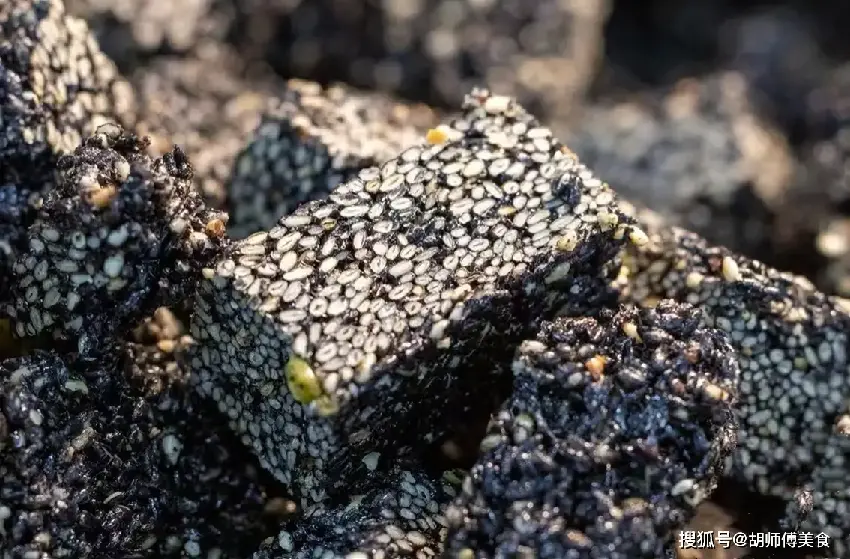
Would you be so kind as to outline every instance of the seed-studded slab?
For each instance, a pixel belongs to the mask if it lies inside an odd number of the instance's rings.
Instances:
[[[156,294],[175,301],[189,294],[200,275],[200,269],[220,252],[226,217],[207,211],[191,188],[192,170],[182,152],[176,150],[155,161],[145,155],[146,142],[125,134],[116,125],[104,125],[69,156],[64,156],[57,165],[59,184],[47,197],[26,234],[26,243],[12,268],[13,305],[9,309],[17,336],[26,337],[49,333],[76,343],[81,354],[101,350],[135,318],[139,318]]]
[[[3,116],[0,131],[0,304],[5,303],[8,292],[8,268],[15,257],[19,243],[43,194],[54,186],[54,165],[57,157],[74,149],[85,135],[92,133],[99,124],[133,112],[133,96],[128,85],[118,77],[113,65],[98,49],[84,22],[66,15],[60,0],[4,0],[0,6],[0,112]]]
[[[351,178],[360,170],[389,160],[405,148],[418,144],[428,129],[437,123],[436,113],[424,106],[404,104],[380,94],[362,92],[340,85],[324,88],[316,83],[291,79],[283,96],[264,117],[249,145],[236,160],[228,187],[229,233],[235,238],[243,238],[253,233],[271,228],[281,218],[303,202],[324,196],[340,183]]]
[[[751,256],[763,257],[783,241],[792,242],[793,232],[774,229],[773,214],[780,209],[781,200],[791,181],[793,160],[788,147],[776,131],[756,117],[748,101],[748,89],[741,76],[732,72],[701,79],[681,81],[673,90],[653,92],[642,102],[605,103],[588,108],[567,143],[589,167],[593,169],[622,196],[653,208],[673,223],[708,236],[713,242],[739,250]]]
[[[203,393],[214,398],[232,420],[232,424],[273,473],[305,502],[321,501],[332,484],[343,484],[359,470],[365,454],[390,452],[408,438],[416,446],[439,441],[454,424],[465,424],[491,412],[490,399],[507,381],[502,365],[510,362],[514,345],[555,309],[567,305],[572,312],[594,307],[607,293],[600,283],[615,266],[607,264],[623,239],[641,236],[621,219],[613,193],[514,101],[478,90],[466,99],[463,116],[428,133],[429,144],[411,148],[382,166],[365,169],[326,198],[303,206],[271,229],[237,243],[232,254],[221,261],[200,289],[191,331],[199,345],[191,361]]]
[[[833,444],[830,434],[839,418],[846,413],[850,383],[848,375],[847,348],[850,319],[847,303],[816,291],[808,280],[772,269],[758,262],[737,256],[722,248],[709,245],[697,235],[678,229],[646,225],[651,241],[633,253],[625,264],[631,271],[626,290],[629,299],[651,303],[655,297],[670,297],[701,306],[713,326],[728,333],[736,348],[742,375],[740,397],[736,410],[740,420],[739,449],[733,456],[733,473],[761,493],[790,498],[800,483],[808,480],[817,466],[846,471],[845,453]]]
[[[672,531],[687,521],[697,503],[713,489],[725,458],[735,443],[734,417],[730,406],[740,375],[728,337],[706,326],[700,310],[667,301],[654,310],[640,311],[634,308],[601,311],[596,318],[560,318],[544,326],[537,338],[523,343],[514,362],[514,394],[495,417],[482,444],[482,454],[463,485],[462,493],[445,514],[449,527],[448,549],[457,557],[620,557],[656,559],[671,548]]]
[[[118,367],[92,367],[62,362],[56,354],[40,352],[24,358],[5,360],[0,365],[0,525],[3,551],[10,557],[123,557],[152,558],[211,557],[242,559],[250,555],[265,537],[278,531],[263,515],[267,492],[256,476],[257,467],[246,461],[238,441],[225,438],[226,429],[216,411],[186,388],[184,379],[173,365],[173,350],[184,343],[177,339],[170,348],[140,345],[128,349],[125,376]]]
[[[448,475],[437,481],[411,464],[400,464],[393,467],[375,488],[351,487],[353,498],[347,503],[335,508],[316,507],[297,523],[293,529],[283,531],[275,538],[268,538],[253,559],[310,559],[316,557],[331,559],[359,559],[377,557],[412,557],[425,559],[439,557],[443,549],[445,526],[443,515],[446,506],[457,493],[453,478]]]

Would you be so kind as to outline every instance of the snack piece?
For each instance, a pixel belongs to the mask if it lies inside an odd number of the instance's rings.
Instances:
[[[305,504],[319,501],[357,479],[367,453],[391,454],[405,440],[416,446],[440,443],[454,427],[490,415],[509,383],[508,370],[514,347],[544,319],[563,307],[575,312],[594,307],[611,295],[605,286],[618,267],[611,260],[625,239],[639,237],[619,214],[614,194],[513,100],[478,90],[468,97],[461,117],[428,133],[426,141],[378,167],[367,168],[325,198],[300,207],[267,232],[260,232],[234,244],[232,252],[209,271],[197,297],[191,332],[198,343],[191,360],[202,393],[212,397],[265,466]]]
[[[104,125],[71,154],[57,162],[59,185],[49,193],[26,234],[26,243],[12,268],[12,292],[14,306],[9,308],[17,336],[28,337],[49,333],[59,339],[76,343],[76,350],[83,354],[102,351],[136,319],[153,310],[153,301],[178,301],[190,293],[200,278],[201,269],[223,249],[225,216],[207,210],[191,188],[192,168],[179,148],[155,161],[145,154],[146,142],[123,132],[117,125]]]
[[[463,485],[462,493],[447,511],[449,556],[476,558],[530,556],[545,558],[570,557],[663,558],[672,547],[673,531],[688,521],[697,506],[714,488],[725,458],[735,445],[735,422],[731,407],[740,374],[732,347],[725,334],[707,326],[699,309],[666,301],[653,310],[622,309],[600,311],[595,318],[559,318],[543,327],[538,337],[521,344],[514,366],[514,393],[495,417],[481,445],[482,454]]]
[[[641,219],[650,240],[641,247],[631,247],[625,265],[631,272],[622,284],[625,299],[651,304],[659,298],[671,298],[699,306],[712,326],[727,333],[735,347],[741,371],[740,395],[735,409],[739,420],[739,448],[731,457],[731,473],[759,493],[791,500],[798,489],[810,481],[816,469],[846,470],[844,446],[836,444],[832,432],[841,417],[848,413],[848,374],[847,347],[850,322],[848,302],[819,293],[807,279],[782,272],[711,245],[697,235],[680,229],[653,225]]]
[[[207,204],[216,209],[225,209],[226,193],[225,184],[233,172],[235,159],[253,134],[268,103],[284,86],[282,81],[265,73],[248,75],[241,59],[224,45],[216,44],[207,45],[187,57],[171,56],[157,58],[151,65],[138,69],[130,78],[137,91],[140,119],[135,131],[152,139],[151,154],[156,157],[167,153],[177,146],[186,153],[195,170],[193,183]]]
[[[173,361],[184,342],[178,339],[165,343],[131,346],[125,356],[124,369],[63,361],[56,354],[41,352],[0,363],[0,518],[4,550],[11,557],[129,557],[150,558],[213,557],[241,559],[250,555],[276,528],[263,513],[269,495],[257,475],[258,468],[247,461],[238,441],[226,438],[226,426],[216,410],[187,389],[185,379]]]
[[[440,0],[365,3],[334,0],[313,0],[293,6],[278,25],[276,39],[267,50],[267,58],[280,75],[304,77],[325,83],[340,81],[359,87],[384,91],[440,107],[458,107],[468,90],[485,85],[498,93],[512,96],[545,123],[560,124],[576,108],[593,77],[602,54],[602,33],[611,3],[606,0],[500,0],[495,2]]]
[[[106,122],[132,122],[134,111],[133,94],[129,85],[118,76],[113,64],[99,50],[84,21],[65,14],[61,0],[4,0],[0,7],[0,112],[3,116],[0,137],[0,305],[7,303],[10,289],[9,268],[16,257],[26,230],[43,198],[55,185],[55,164],[58,157],[74,150],[85,136],[92,134],[97,127]]]

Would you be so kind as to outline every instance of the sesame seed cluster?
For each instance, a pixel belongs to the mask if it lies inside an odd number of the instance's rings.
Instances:
[[[385,474],[380,483],[362,488],[352,487],[359,494],[349,504],[335,508],[320,506],[312,508],[292,532],[284,530],[276,538],[269,538],[252,559],[310,559],[314,557],[344,557],[352,559],[403,557],[414,557],[424,559],[439,557],[446,530],[442,510],[457,493],[456,485],[458,480],[448,475],[436,480],[413,464],[406,464],[402,461]]]
[[[848,532],[829,520],[831,514],[841,518],[848,505],[841,499],[844,489],[834,493],[843,482],[836,484],[845,470],[848,384],[847,380],[848,304],[845,299],[820,294],[807,279],[772,269],[758,262],[740,257],[721,247],[711,246],[695,234],[680,229],[665,227],[651,217],[640,220],[651,242],[629,252],[624,261],[630,276],[623,292],[626,299],[652,305],[659,298],[671,298],[701,307],[710,325],[728,334],[735,348],[741,371],[739,402],[735,407],[739,422],[737,449],[730,458],[730,475],[742,480],[758,493],[780,497],[789,502],[790,525],[797,525],[808,517],[810,527],[825,526],[845,550]],[[800,488],[816,491],[815,503],[820,512],[813,516],[798,513],[795,496]]]
[[[544,325],[537,337],[523,342],[513,363],[513,393],[493,419],[481,446],[481,455],[446,514],[449,527],[447,547],[456,557],[594,557],[603,552],[610,557],[664,557],[671,531],[688,520],[697,504],[714,489],[725,458],[736,444],[736,424],[732,410],[740,373],[728,335],[707,326],[700,309],[665,300],[654,309],[608,308],[593,317],[559,318]]]
[[[145,154],[146,142],[123,132],[117,125],[105,124],[72,153],[57,161],[58,186],[46,196],[26,234],[24,246],[11,270],[13,304],[7,309],[17,336],[30,337],[45,334],[75,343],[79,352],[85,355],[104,347],[144,313],[146,307],[161,294],[164,300],[177,300],[186,294],[188,277],[197,277],[204,262],[218,252],[226,217],[207,211],[189,185],[193,171],[179,148],[155,161]]]
[[[56,1],[32,2],[25,0],[9,0],[0,5],[0,107],[3,125],[0,131],[0,302],[4,302],[10,286],[8,270],[14,260],[25,230],[30,223],[43,195],[55,185],[55,162],[58,157],[73,150],[85,135],[92,133],[99,124],[133,114],[133,97],[129,84],[118,75],[112,62],[100,52],[84,21],[66,16],[62,2]]]

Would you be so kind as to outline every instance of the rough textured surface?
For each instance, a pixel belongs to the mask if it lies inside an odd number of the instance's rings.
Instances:
[[[226,217],[207,211],[189,186],[193,173],[183,153],[177,149],[156,161],[144,154],[147,143],[125,133],[118,127],[107,123],[70,155],[64,157],[57,163],[58,186],[48,194],[26,234],[25,244],[12,269],[13,304],[8,308],[17,336],[29,337],[47,333],[75,343],[80,354],[101,352],[135,320],[151,309],[152,299],[160,295],[173,302],[192,292],[204,265],[220,253]]]
[[[537,338],[523,343],[514,362],[514,394],[495,417],[482,444],[482,454],[446,515],[449,526],[449,549],[459,557],[511,557],[570,558],[587,557],[660,558],[672,547],[672,531],[688,520],[697,504],[713,490],[724,460],[735,444],[735,424],[731,406],[740,376],[732,347],[725,335],[706,326],[700,310],[667,301],[652,310],[602,310],[596,318],[561,318],[545,325]]]
[[[281,532],[278,536],[267,540],[252,559],[311,559],[317,557],[332,559],[343,558],[411,558],[424,559],[441,557],[446,530],[443,515],[446,505],[457,493],[454,485],[458,480],[449,473],[441,479],[433,479],[414,465],[400,463],[385,474],[375,488],[352,486],[350,501],[336,507],[316,507],[299,520],[295,528]]]
[[[616,267],[607,264],[622,239],[637,235],[617,214],[614,194],[514,101],[478,90],[468,97],[461,117],[428,133],[429,144],[411,148],[382,166],[365,169],[326,198],[301,207],[269,231],[253,235],[235,245],[232,255],[221,261],[199,292],[191,332],[199,344],[191,362],[202,392],[216,400],[237,431],[276,477],[307,503],[324,499],[327,493],[355,480],[365,454],[391,452],[400,442],[411,438],[415,446],[439,442],[455,423],[466,424],[491,411],[488,394],[498,394],[506,379],[501,365],[509,363],[513,346],[559,306],[575,311],[592,306],[608,294],[601,284]]]
[[[185,387],[185,380],[170,356],[184,342],[161,339],[158,345],[132,345],[124,358],[126,375],[117,368],[63,363],[55,354],[38,352],[26,358],[5,360],[0,365],[0,534],[4,558],[23,559],[34,557],[226,557],[242,559],[250,554],[274,529],[264,523],[265,492],[237,442],[226,439],[219,417]]]
[[[792,177],[793,162],[783,139],[754,115],[748,104],[745,84],[738,74],[728,73],[703,79],[682,81],[674,89],[651,93],[643,103],[630,101],[616,104],[603,104],[588,109],[567,143],[589,167],[593,169],[624,197],[638,201],[660,213],[673,223],[708,236],[711,241],[762,258],[781,241],[774,236],[773,218]],[[791,242],[792,232],[785,232]]]
[[[83,21],[66,15],[60,0],[5,0],[0,6],[0,112],[2,119],[0,134],[0,305],[8,294],[8,270],[28,224],[43,195],[55,184],[54,165],[57,157],[76,148],[84,136],[93,132],[99,124],[133,112],[133,97],[129,86],[117,76],[113,64],[101,53]]]
[[[222,45],[211,44],[186,57],[162,57],[133,74],[131,81],[136,88],[140,107],[141,121],[137,130],[142,134],[151,135],[154,155],[162,155],[178,145],[187,155],[195,171],[194,184],[206,202],[213,207],[222,209],[226,198],[225,183],[232,174],[234,160],[260,122],[260,117],[272,92],[281,92],[283,84],[262,72],[258,75],[246,74],[241,61],[234,53]]]
[[[530,3],[523,0],[502,0],[495,2],[437,0],[386,2],[312,0],[294,3],[269,50],[269,60],[281,74],[327,81],[340,80],[358,86],[394,92],[411,99],[456,108],[470,88],[485,85],[502,94],[514,95],[528,108],[547,122],[554,122],[568,114],[589,84],[599,60],[602,29],[608,13],[609,2],[596,0],[542,0]]]
[[[792,500],[797,489],[814,479],[846,479],[847,467],[845,459],[848,440],[842,433],[848,417],[848,365],[846,352],[850,322],[847,301],[826,296],[815,290],[808,280],[771,269],[758,262],[739,257],[722,248],[711,246],[694,234],[677,229],[657,228],[644,223],[651,240],[625,261],[631,273],[626,291],[629,299],[651,304],[656,297],[669,297],[701,306],[712,326],[728,333],[737,351],[741,372],[740,398],[735,410],[739,418],[739,447],[731,459],[732,473],[758,492]],[[838,493],[833,497],[844,511],[848,505]]]
[[[359,91],[340,85],[325,88],[313,82],[290,80],[283,97],[274,102],[274,108],[264,114],[263,120],[249,144],[236,160],[228,185],[229,233],[233,238],[243,238],[257,232],[269,229],[301,203],[324,196],[340,183],[353,177],[360,170],[389,160],[405,148],[419,143],[429,127],[436,124],[437,115],[426,106],[401,103],[383,95]]]

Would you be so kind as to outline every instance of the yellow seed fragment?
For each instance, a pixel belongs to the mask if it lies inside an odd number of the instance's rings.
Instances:
[[[621,265],[620,269],[618,270],[618,274],[616,278],[615,283],[620,284],[627,284],[629,278],[631,273],[631,271],[629,267],[625,265]]]
[[[723,258],[721,270],[724,279],[728,282],[733,282],[740,281],[742,278],[740,270],[738,265],[733,258],[727,256]]]
[[[571,231],[560,237],[556,242],[556,249],[563,252],[572,252],[577,247],[578,243],[578,237],[575,231]]]
[[[617,214],[612,212],[602,211],[597,215],[597,219],[601,227],[606,230],[615,228],[619,222],[619,218]]]
[[[205,229],[208,236],[216,238],[220,238],[224,236],[226,228],[223,219],[216,218],[209,221],[206,225]]]
[[[702,274],[698,272],[690,272],[686,277],[685,281],[687,288],[692,289],[692,290],[698,288],[701,284],[704,278]]]
[[[623,331],[628,337],[642,343],[642,339],[639,334],[638,329],[636,324],[632,322],[625,322],[622,326]]]
[[[90,190],[88,194],[89,202],[96,208],[103,209],[110,205],[117,194],[117,188],[111,185]]]
[[[603,377],[603,373],[607,358],[601,355],[596,355],[585,362],[585,366],[594,381],[600,381]]]
[[[641,229],[637,227],[633,227],[629,234],[629,239],[634,246],[641,247],[647,245],[649,242],[649,238],[645,232]]]
[[[316,412],[322,417],[328,417],[336,414],[339,410],[339,406],[336,400],[324,393],[315,400]]]
[[[565,533],[566,538],[573,543],[583,548],[592,547],[592,542],[586,535],[579,531],[574,529],[567,529]]]
[[[650,505],[648,502],[639,498],[631,497],[627,498],[622,502],[621,507],[624,511],[634,513],[640,512],[648,509]]]
[[[621,224],[622,225],[619,225],[615,231],[614,235],[614,239],[617,240],[622,240],[625,236],[626,231],[627,227]]]
[[[439,128],[434,128],[428,130],[426,134],[426,141],[430,144],[435,145],[444,143],[448,139],[448,135],[443,129]]]
[[[649,295],[639,303],[644,307],[647,308],[654,308],[661,302],[661,298],[653,295]]]
[[[307,362],[293,354],[287,362],[285,366],[285,375],[288,388],[294,399],[301,404],[307,404],[314,401],[322,395],[322,390],[318,380],[309,364]]]
[[[704,395],[708,398],[717,401],[725,401],[729,400],[730,396],[728,392],[721,387],[713,383],[706,383],[702,388]]]
[[[175,350],[176,346],[176,341],[168,339],[164,339],[157,342],[157,346],[160,351],[164,353],[171,353]]]

